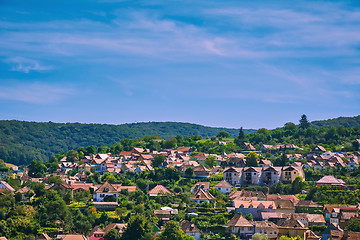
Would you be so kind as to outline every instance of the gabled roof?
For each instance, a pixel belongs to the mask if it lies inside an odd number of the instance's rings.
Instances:
[[[296,206],[307,207],[322,207],[322,206],[317,204],[311,200],[300,200],[296,205]]]
[[[289,219],[286,219],[288,220],[282,222],[279,226],[279,227],[283,228],[300,229],[308,229],[298,220],[296,220],[293,216]]]
[[[186,152],[190,151],[190,148],[192,147],[178,147],[177,150],[179,152]]]
[[[343,180],[335,178],[334,176],[325,176],[320,179],[320,180],[315,183],[320,184],[324,184],[339,185],[343,185],[346,183]]]
[[[10,186],[7,182],[3,181],[0,182],[7,190],[8,190],[12,192],[15,192],[15,189]]]
[[[123,233],[126,228],[127,224],[125,223],[112,223],[108,225],[107,225],[104,230],[105,232],[106,233],[110,231],[112,229],[114,229],[121,233]]]
[[[78,234],[67,234],[69,235],[65,235],[62,239],[63,240],[86,240],[86,237],[82,235]]]
[[[266,221],[256,221],[254,222],[257,229],[258,228],[265,228],[278,229],[278,227],[275,223]]]
[[[30,191],[32,190],[26,186],[22,188],[15,192],[18,193],[24,194]]]
[[[276,201],[274,200],[281,199],[286,200],[290,200],[294,203],[296,204],[300,201],[299,200],[296,196],[292,195],[288,195],[272,194],[268,194],[267,196],[266,194],[266,199],[269,200]]]
[[[95,192],[98,193],[118,193],[117,189],[113,186],[107,181],[105,183],[98,188]]]
[[[225,226],[226,227],[252,227],[255,226],[251,223],[241,215],[237,214],[235,214],[231,219]]]
[[[148,192],[148,195],[152,195],[163,196],[167,194],[173,195],[171,194],[173,194],[170,190],[165,187],[161,185],[158,185],[156,186]]]
[[[200,188],[198,191],[191,196],[191,199],[196,200],[210,200],[210,201],[215,199],[208,191],[204,191],[204,190]]]
[[[183,220],[180,224],[180,228],[181,228],[183,232],[188,233],[198,233],[200,232],[198,228],[197,228],[195,224],[187,220]]]
[[[270,209],[268,208],[276,209],[276,205],[274,201],[255,201],[249,200],[247,201],[234,199],[233,202],[234,207],[237,208],[242,208],[240,207],[247,208],[251,208],[249,207],[256,208],[261,208]]]
[[[199,188],[203,188],[201,189],[208,190],[210,187],[210,182],[198,182],[190,189],[193,190],[197,190]]]
[[[214,186],[214,187],[223,188],[232,188],[232,185],[226,181],[224,180],[220,181],[219,183]]]
[[[99,227],[101,226],[95,226],[90,232],[88,235],[89,237],[95,234],[105,234],[105,231],[101,228]]]

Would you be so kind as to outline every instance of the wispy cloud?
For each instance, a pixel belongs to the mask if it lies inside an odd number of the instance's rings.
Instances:
[[[52,66],[48,66],[40,64],[40,62],[36,60],[26,58],[22,57],[14,57],[6,59],[6,62],[11,65],[11,71],[17,71],[21,72],[28,73],[31,71],[44,71],[51,70],[52,68]]]
[[[75,92],[73,88],[47,84],[36,82],[34,83],[19,83],[11,85],[12,86],[6,85],[0,86],[0,99],[12,100],[30,103],[39,104],[49,104],[60,100],[68,96],[75,94]]]

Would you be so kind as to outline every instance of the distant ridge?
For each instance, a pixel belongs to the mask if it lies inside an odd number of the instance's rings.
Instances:
[[[311,127],[318,128],[323,127],[328,128],[333,127],[337,127],[341,125],[347,128],[354,127],[360,127],[360,115],[352,117],[340,117],[326,120],[314,121],[311,122]]]
[[[57,153],[91,145],[98,147],[102,145],[110,146],[124,138],[137,138],[147,136],[158,136],[165,139],[179,135],[185,136],[198,134],[203,137],[208,136],[210,137],[215,136],[221,131],[225,131],[229,133],[232,138],[239,134],[239,129],[208,127],[196,124],[176,122],[145,122],[116,125],[104,124],[61,123],[45,122],[32,122],[12,120],[0,120],[0,159],[19,165],[27,163],[34,159],[46,160]],[[245,133],[257,132],[254,129],[244,129]]]

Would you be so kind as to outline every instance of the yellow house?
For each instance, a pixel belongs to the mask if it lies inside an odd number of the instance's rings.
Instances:
[[[282,172],[282,182],[285,183],[292,183],[295,179],[295,178],[299,176],[303,178],[304,181],[305,179],[305,175],[303,171],[302,167],[299,167],[290,166],[286,167],[283,167]]]
[[[279,236],[288,235],[291,237],[294,237],[299,236],[304,239],[306,239],[306,233],[309,229],[308,228],[304,226],[304,224],[300,222],[301,221],[295,219],[293,215],[292,215],[290,219],[288,219],[281,223],[278,227]]]

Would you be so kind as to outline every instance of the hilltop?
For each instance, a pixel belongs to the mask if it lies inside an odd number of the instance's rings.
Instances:
[[[231,137],[235,137],[239,133],[239,129],[221,128],[208,127],[196,124],[176,122],[148,122],[117,125],[103,124],[62,123],[44,122],[33,122],[10,120],[0,120],[0,159],[20,165],[25,164],[34,159],[46,160],[57,153],[91,145],[98,147],[103,145],[110,146],[124,138],[128,138],[132,139],[147,136],[158,136],[165,139],[179,135],[183,136],[194,135],[207,136],[211,137],[217,135],[220,131],[225,131],[229,133]],[[254,129],[244,129],[245,133],[257,132]]]

